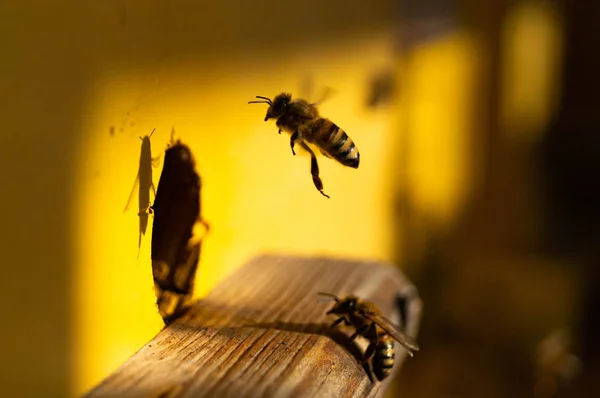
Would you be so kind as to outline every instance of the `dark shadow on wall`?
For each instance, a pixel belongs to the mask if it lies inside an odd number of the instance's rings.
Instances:
[[[142,239],[146,232],[148,224],[151,202],[151,194],[156,198],[156,190],[153,181],[153,174],[152,167],[160,160],[160,156],[152,158],[151,140],[154,130],[150,134],[139,138],[142,142],[140,151],[138,172],[130,195],[127,203],[125,207],[124,212],[128,210],[132,202],[137,187],[138,195],[138,215],[139,219],[138,238],[138,258]]]

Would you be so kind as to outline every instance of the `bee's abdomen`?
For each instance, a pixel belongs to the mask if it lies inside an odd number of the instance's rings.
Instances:
[[[381,381],[390,375],[395,362],[395,358],[394,341],[391,339],[384,339],[378,344],[373,360],[373,370],[377,379]]]
[[[318,142],[324,151],[343,165],[354,168],[358,168],[360,156],[357,147],[349,136],[338,126],[329,120],[327,119],[322,119],[322,123],[319,124],[319,128],[317,134],[317,138]]]

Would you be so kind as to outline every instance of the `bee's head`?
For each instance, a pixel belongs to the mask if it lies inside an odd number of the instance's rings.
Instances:
[[[347,314],[354,312],[357,306],[358,298],[351,296],[339,300],[330,311],[327,312],[327,314],[336,314],[340,315]]]
[[[142,153],[151,153],[151,143],[150,139],[152,136],[155,130],[156,129],[153,129],[150,135],[147,135],[143,137],[139,137],[142,141],[142,150],[141,148]]]
[[[321,301],[332,300],[336,302],[332,309],[327,312],[327,314],[336,314],[341,315],[348,314],[354,312],[357,306],[358,302],[358,298],[353,296],[349,296],[341,299],[334,295],[329,293],[320,293],[318,294],[326,296],[329,298],[320,300]]]
[[[269,105],[264,121],[274,118],[278,118],[284,114],[287,110],[287,107],[291,100],[291,94],[285,93],[281,93],[272,100],[266,97],[258,96],[255,98],[260,98],[260,101],[251,101],[248,103],[265,103]]]
[[[165,158],[164,163],[166,164],[173,165],[174,169],[180,170],[183,168],[191,168],[195,167],[195,161],[190,149],[184,144],[177,140],[169,146],[165,153]]]

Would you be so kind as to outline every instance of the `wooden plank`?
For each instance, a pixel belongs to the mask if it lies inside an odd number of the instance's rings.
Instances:
[[[347,337],[354,331],[350,328],[332,329],[328,327],[335,318],[324,313],[332,307],[332,302],[318,302],[318,291],[330,292],[341,296],[353,294],[376,303],[384,315],[401,325],[402,318],[399,303],[404,303],[407,334],[417,337],[422,303],[414,286],[393,266],[369,261],[265,255],[251,261],[218,286],[205,298],[197,302],[186,314],[164,329],[117,370],[86,396],[91,397],[295,397],[313,396],[326,397],[381,397],[407,356],[406,352],[396,343],[396,362],[392,375],[381,383],[369,379],[368,368],[357,364],[368,343],[361,337],[351,344]]]

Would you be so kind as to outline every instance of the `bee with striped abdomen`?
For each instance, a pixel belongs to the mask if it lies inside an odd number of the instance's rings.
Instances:
[[[377,307],[371,302],[352,296],[341,298],[329,293],[319,293],[336,302],[335,306],[326,314],[342,315],[330,327],[334,327],[343,322],[347,325],[356,328],[355,332],[350,338],[350,342],[360,335],[367,339],[370,343],[365,352],[363,362],[367,361],[372,358],[371,364],[376,378],[381,381],[390,375],[395,361],[394,340],[399,342],[407,351],[409,355],[413,357],[413,351],[419,351],[417,343],[409,336],[404,333],[399,326],[395,324],[382,315]]]
[[[311,155],[311,172],[314,184],[321,194],[328,198],[330,197],[323,192],[323,184],[319,176],[319,168],[315,153],[308,144],[314,144],[326,157],[333,158],[346,167],[358,168],[360,157],[357,147],[349,136],[338,126],[330,120],[320,116],[317,107],[318,103],[311,103],[301,98],[293,100],[291,94],[281,93],[272,100],[266,97],[256,96],[261,100],[248,102],[250,103],[265,103],[269,105],[266,115],[265,120],[275,119],[279,132],[284,131],[291,134],[290,143],[292,154],[296,154],[294,149],[296,142]]]

